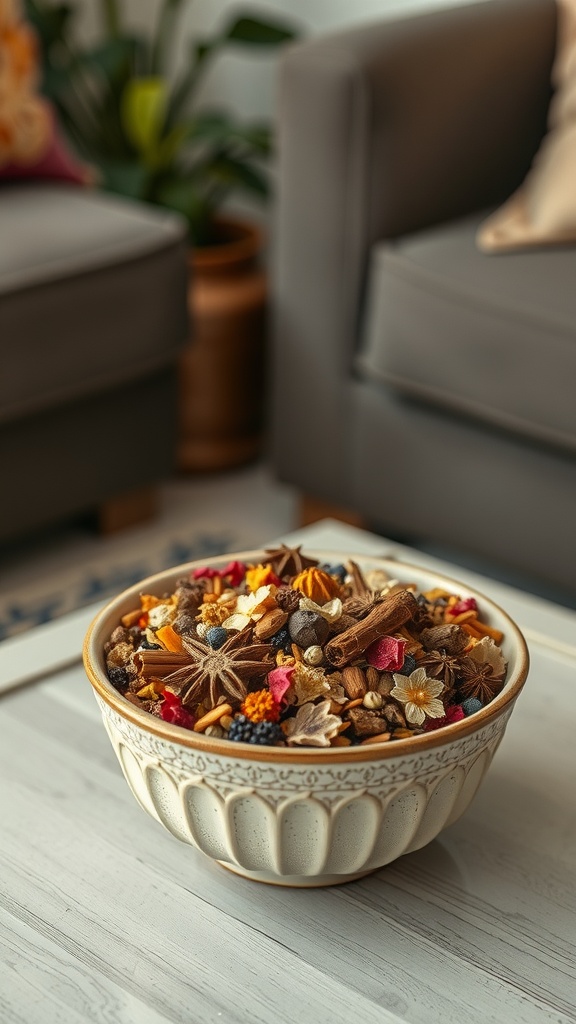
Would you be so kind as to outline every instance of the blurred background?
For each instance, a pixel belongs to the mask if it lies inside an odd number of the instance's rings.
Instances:
[[[574,607],[575,409],[569,348],[576,320],[571,298],[575,261],[574,243],[490,256],[480,252],[475,239],[483,220],[521,187],[546,132],[558,33],[555,0],[356,0],[270,0],[253,4],[206,0],[31,0],[0,4],[0,452],[4,484],[0,513],[0,639],[98,599],[170,564],[267,542],[300,525],[329,516],[388,535]]]

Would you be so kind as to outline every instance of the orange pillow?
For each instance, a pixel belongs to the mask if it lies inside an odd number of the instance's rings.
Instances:
[[[25,177],[61,179],[86,184],[92,177],[90,170],[76,161],[59,136],[53,110],[47,100],[40,95],[38,88],[40,78],[37,41],[34,32],[22,17],[19,0],[0,0],[0,179]]]
[[[497,252],[542,245],[550,245],[576,241],[576,0],[557,0],[559,17],[557,49],[552,74],[552,83],[556,90],[551,103],[548,120],[548,130],[525,181],[512,197],[480,226],[477,236],[478,247],[486,253]]]

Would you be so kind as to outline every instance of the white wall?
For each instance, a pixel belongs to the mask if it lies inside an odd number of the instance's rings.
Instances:
[[[232,15],[244,10],[266,16],[286,19],[298,26],[303,36],[314,36],[351,25],[443,7],[454,6],[475,0],[189,0],[183,15],[174,61],[175,69],[182,68],[192,38],[197,39],[212,33]],[[236,47],[222,52],[210,68],[197,98],[204,107],[223,107],[245,120],[256,119],[272,121],[276,107],[276,60],[274,53]],[[154,24],[162,0],[120,0],[121,9],[126,13],[126,24],[147,33]],[[84,37],[93,39],[98,33],[98,17],[101,0],[75,0],[84,7],[79,26]],[[267,221],[267,208],[252,198],[234,195],[230,205],[235,212],[250,216],[259,221]]]
[[[190,0],[182,18],[179,43],[175,57],[178,67],[185,60],[187,40],[211,33],[234,12],[246,9],[271,17],[282,17],[298,25],[304,35],[312,36],[353,24],[434,8],[457,5],[464,0],[253,0]],[[212,105],[221,104],[247,118],[270,118],[275,108],[275,60],[273,55],[236,48],[219,55],[208,74],[200,96],[203,101]],[[161,0],[120,0],[127,21],[131,26],[147,31],[154,23]],[[81,26],[83,34],[93,38],[98,31],[99,0],[82,0],[84,8]]]

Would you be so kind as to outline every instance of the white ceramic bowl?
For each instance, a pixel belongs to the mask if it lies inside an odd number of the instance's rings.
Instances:
[[[364,568],[380,567],[399,580],[416,584],[421,591],[437,587],[478,599],[484,621],[505,633],[502,649],[509,666],[504,689],[489,705],[469,718],[421,736],[374,745],[321,748],[277,748],[238,743],[199,734],[164,722],[130,704],[107,680],[103,646],[122,615],[134,608],[141,592],[161,594],[173,591],[176,579],[203,563],[197,561],[147,578],[112,600],[93,621],[85,639],[84,662],[112,742],[128,784],[140,805],[175,836],[232,870],[252,879],[286,885],[315,886],[351,881],[427,844],[467,809],[494,755],[528,671],[528,653],[523,636],[508,615],[485,596],[452,579],[418,567],[384,559],[350,555]],[[256,563],[262,560],[261,550],[210,558],[209,565],[222,565],[233,559]],[[308,552],[324,562],[345,561],[341,552]]]

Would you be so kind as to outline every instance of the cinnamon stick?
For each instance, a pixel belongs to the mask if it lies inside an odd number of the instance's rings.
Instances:
[[[325,646],[325,656],[335,667],[341,667],[360,656],[373,641],[396,630],[406,622],[410,620],[418,608],[418,603],[411,591],[401,590],[390,595],[374,607],[367,617],[338,635]]]
[[[370,589],[358,564],[354,561],[350,560],[347,565],[348,572],[351,578],[350,585],[351,596],[356,598],[365,596],[370,593]]]
[[[134,656],[134,663],[139,675],[146,679],[150,677],[163,678],[190,663],[190,655],[183,653],[181,654],[165,650],[140,650]]]

